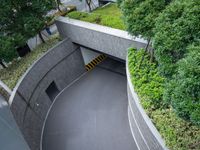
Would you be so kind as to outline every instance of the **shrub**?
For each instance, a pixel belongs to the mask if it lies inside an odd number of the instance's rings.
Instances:
[[[169,108],[167,109],[159,109],[152,111],[151,110],[150,116],[157,129],[158,129],[161,135],[164,139],[167,147],[171,150],[199,150],[200,148],[200,142],[199,144],[200,138],[200,128],[180,118],[174,113],[173,109]]]
[[[149,62],[149,59],[147,54],[143,54],[146,52],[142,49],[138,51],[134,49],[130,49],[128,55],[129,63],[129,67],[132,80],[134,86],[137,92],[142,99],[143,101],[144,107],[150,107],[153,109],[158,108],[163,106],[162,98],[163,94],[163,88],[164,82],[165,80],[158,74],[157,65],[154,63]],[[140,62],[141,58],[145,55],[142,65],[140,65]]]
[[[167,86],[167,90],[165,91],[164,98],[166,101],[170,102],[175,111],[177,115],[195,124],[200,125],[200,46],[190,46],[188,49],[189,52],[186,57],[182,59],[177,63],[178,65],[178,72],[174,76]]]
[[[183,58],[183,57],[186,52],[186,48],[187,46],[200,38],[200,28],[199,24],[200,20],[200,1],[196,0],[193,1],[189,0],[175,0],[161,13],[157,19],[156,23],[155,34],[153,45],[153,46],[155,50],[155,56],[160,66],[159,71],[167,77],[170,78],[175,72],[177,66],[176,63],[179,59]]]
[[[161,0],[157,1],[153,0],[127,0],[125,1],[118,1],[118,2],[123,13],[126,26],[129,33],[135,36],[141,36],[145,38],[149,39],[154,35],[153,30],[155,26],[155,22],[160,12],[162,12],[163,8],[164,10],[167,4],[168,5],[169,2],[165,0]]]

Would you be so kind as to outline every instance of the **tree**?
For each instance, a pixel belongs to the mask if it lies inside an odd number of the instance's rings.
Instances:
[[[150,44],[151,39],[154,35],[154,31],[156,20],[156,19],[159,15],[165,8],[170,2],[170,0],[161,0],[157,1],[153,0],[127,0],[121,1],[123,0],[118,0],[118,4],[122,10],[127,30],[131,35],[137,36],[141,36],[149,41],[146,47],[146,51],[147,51]],[[153,60],[153,49],[149,50],[149,51],[151,55],[151,60]],[[142,57],[141,64],[144,58],[145,57]]]
[[[50,18],[46,16],[47,12],[53,8],[55,7],[55,1],[53,0],[19,0],[15,1],[11,0],[3,0],[1,1],[0,10],[0,42],[1,48],[0,53],[0,58],[6,60],[10,60],[11,56],[14,56],[16,48],[24,45],[28,39],[34,36],[38,33],[45,27],[46,23]],[[10,55],[9,56],[4,54],[5,52]]]
[[[63,12],[62,11],[60,7],[60,5],[62,5],[61,1],[60,0],[56,0],[57,10],[58,8],[59,12]]]
[[[164,100],[170,103],[175,110],[175,111],[178,115],[179,116],[195,124],[200,125],[200,46],[198,43],[198,46],[191,46],[187,49],[188,53],[185,58],[182,59],[178,61],[177,66],[178,64],[178,70],[176,74],[174,75],[172,80],[167,84],[166,89],[164,96]]]
[[[165,0],[161,0],[157,1],[153,0],[125,0],[127,1],[118,2],[121,3],[120,6],[124,15],[124,19],[127,26],[127,29],[130,34],[136,36],[141,36],[147,39],[151,38],[154,34],[153,30],[155,26],[156,18],[158,17],[159,13],[163,11],[163,10],[169,2]]]
[[[199,40],[200,38],[200,28],[199,24],[200,20],[200,1],[196,0],[190,1],[192,0],[175,0],[163,11],[157,19],[156,23],[155,34],[153,45],[153,46],[155,50],[155,56],[160,66],[160,72],[168,78],[172,78],[171,77],[176,71],[176,66],[177,68],[176,62],[182,58],[183,58],[185,53],[187,52],[186,47],[194,42]]]

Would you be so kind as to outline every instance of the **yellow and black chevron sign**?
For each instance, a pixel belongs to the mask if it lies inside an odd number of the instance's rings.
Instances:
[[[86,65],[86,70],[88,71],[92,69],[98,64],[103,61],[106,57],[106,55],[102,54],[100,55],[93,60],[89,63]]]

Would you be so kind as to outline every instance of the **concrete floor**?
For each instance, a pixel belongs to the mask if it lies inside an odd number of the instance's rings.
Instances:
[[[57,98],[48,116],[44,130],[43,139],[43,150],[137,150],[137,148],[131,133],[128,120],[127,109],[128,105],[126,83],[126,77],[122,74],[115,71],[110,70],[101,66],[102,67],[97,67],[91,71],[87,73],[77,81],[69,87],[64,90]]]

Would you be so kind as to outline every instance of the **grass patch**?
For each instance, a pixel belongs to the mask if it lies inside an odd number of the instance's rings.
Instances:
[[[55,45],[57,42],[58,44],[59,38],[57,34],[56,36],[54,36],[45,43],[41,44],[35,48],[32,52],[28,54],[24,57],[18,60],[14,60],[11,65],[8,66],[8,68],[0,70],[0,80],[1,80],[12,90],[15,86],[20,78],[33,63],[39,58],[49,49]]]
[[[168,148],[172,150],[200,150],[200,128],[180,118],[176,115],[174,111],[171,107],[167,106],[163,102],[163,93],[164,89],[165,79],[159,75],[156,63],[150,63],[148,55],[145,55],[142,65],[140,65],[140,61],[144,54],[144,50],[137,51],[134,49],[130,49],[128,57],[129,63],[129,70],[131,75],[131,79],[135,89],[140,97],[141,103],[149,116],[165,141]]]
[[[125,30],[125,26],[122,19],[122,15],[121,11],[117,6],[116,4],[110,4],[104,7],[98,8],[92,12],[91,13],[83,12],[74,11],[68,14],[67,17],[84,21],[97,24],[106,26],[118,29]]]

